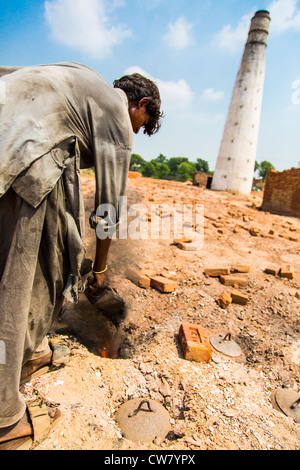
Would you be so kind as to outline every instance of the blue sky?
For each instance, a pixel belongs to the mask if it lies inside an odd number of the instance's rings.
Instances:
[[[168,158],[176,156],[188,157],[192,162],[201,157],[209,162],[210,169],[214,170],[232,91],[240,63],[252,16],[257,10],[266,9],[270,11],[272,19],[267,53],[266,74],[257,157],[257,161],[269,160],[279,171],[300,165],[300,50],[300,0],[119,0],[0,0],[0,31],[1,65],[32,65],[70,61],[83,63],[95,69],[110,83],[124,74],[137,70],[153,78],[160,87],[165,115],[160,133],[150,138],[142,134],[135,136],[133,152],[140,154],[146,161],[156,157],[161,153]]]

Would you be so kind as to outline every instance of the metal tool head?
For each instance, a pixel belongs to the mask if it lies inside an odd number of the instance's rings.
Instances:
[[[119,425],[123,435],[127,439],[137,443],[150,443],[157,439],[164,440],[170,429],[170,419],[167,410],[159,403],[150,399],[132,399],[122,405],[116,413],[116,420]]]
[[[92,305],[98,308],[100,312],[104,315],[118,328],[125,318],[126,318],[127,312],[125,301],[120,297],[115,289],[111,287],[108,287],[103,290],[100,295],[94,296],[91,292],[88,285],[84,291],[86,296]]]

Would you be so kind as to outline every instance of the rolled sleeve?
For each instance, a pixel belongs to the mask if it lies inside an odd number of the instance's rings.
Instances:
[[[89,221],[91,228],[95,229],[99,238],[106,238],[113,235],[118,229],[121,220],[122,202],[122,198],[125,194],[131,153],[131,149],[120,148],[108,143],[101,143],[101,152],[98,152],[98,157],[95,162],[95,178],[96,182],[95,199],[95,204],[94,211],[91,213]]]

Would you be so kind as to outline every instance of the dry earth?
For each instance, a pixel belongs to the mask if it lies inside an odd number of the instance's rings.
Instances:
[[[204,205],[204,245],[198,251],[183,251],[173,244],[173,239],[143,240],[122,239],[113,241],[109,261],[109,280],[128,304],[128,316],[119,332],[98,312],[93,309],[82,293],[78,306],[66,305],[63,314],[55,326],[55,334],[66,335],[71,352],[70,362],[64,367],[53,371],[21,387],[27,400],[38,393],[59,406],[64,418],[60,425],[36,450],[151,450],[156,451],[239,450],[299,450],[300,425],[272,406],[270,395],[274,389],[291,389],[299,393],[300,383],[299,365],[300,361],[300,219],[258,211],[262,201],[261,192],[244,198],[230,193],[218,193],[195,187],[190,184],[138,178],[128,180],[128,206],[135,202],[143,203],[145,221],[152,205],[171,204]],[[115,420],[115,413],[123,403],[132,398],[151,398],[163,404],[170,416],[171,430],[164,441],[147,444],[132,442],[124,438]],[[208,336],[228,333],[244,352],[241,361],[214,351],[210,363],[197,363],[184,359],[178,337],[179,327],[184,322],[199,324],[206,330]],[[221,284],[219,279],[204,275],[204,268],[247,264],[251,267],[250,273],[238,275],[247,279],[247,287],[239,289],[250,297],[247,305],[231,304],[224,310],[215,301],[223,291],[232,289]],[[146,272],[164,273],[176,278],[178,286],[174,293],[164,294],[152,288],[142,289],[126,278],[126,270],[130,267]],[[293,280],[264,273],[265,267],[292,264],[295,272]],[[93,205],[93,176],[85,174],[82,178],[87,217]],[[86,241],[87,255],[93,259],[95,234],[87,226]],[[100,357],[99,348],[105,337],[110,340],[109,358]],[[164,217],[164,211],[156,217]]]

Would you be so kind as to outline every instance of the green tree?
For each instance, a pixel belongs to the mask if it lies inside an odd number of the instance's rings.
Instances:
[[[193,176],[194,172],[195,174],[196,169],[195,165],[189,162],[182,162],[178,167],[177,175],[180,181],[183,181],[192,180]]]
[[[150,162],[146,162],[142,169],[142,175],[146,177],[154,177],[156,173],[156,168],[154,164],[153,164],[151,160]]]
[[[209,166],[208,162],[200,158],[198,158],[196,164],[195,163],[196,170],[200,172],[209,173]]]
[[[170,175],[176,177],[179,165],[184,162],[188,162],[188,158],[184,157],[172,157],[167,161],[167,165],[169,166],[170,171]]]
[[[265,181],[266,179],[266,177],[269,170],[274,169],[275,169],[273,165],[269,162],[268,161],[264,161],[260,163],[259,168],[259,176],[264,179],[262,180]]]
[[[154,158],[154,162],[158,163],[159,164],[166,164],[167,162],[167,157],[162,154],[158,154],[160,155],[155,159]]]
[[[140,155],[136,154],[133,153],[131,156],[130,167],[128,168],[132,171],[141,171],[144,166],[146,162],[144,160]]]
[[[170,170],[167,164],[165,163],[157,163],[155,166],[155,176],[159,179],[163,179],[167,177],[170,172]]]

